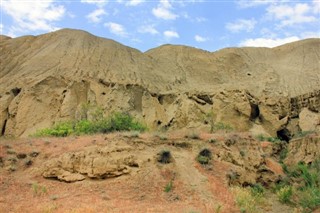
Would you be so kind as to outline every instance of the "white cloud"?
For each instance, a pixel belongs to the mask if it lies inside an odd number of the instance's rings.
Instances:
[[[204,42],[208,40],[208,39],[199,35],[195,35],[194,39],[196,40],[194,41],[200,42]]]
[[[126,2],[126,6],[136,6],[144,2],[144,0],[130,0]]]
[[[240,46],[259,47],[270,47],[270,48],[282,45],[286,43],[288,43],[300,40],[300,38],[296,36],[291,36],[293,37],[281,38],[272,39],[268,38],[264,38],[248,39],[240,43]]]
[[[59,5],[53,2],[53,0],[48,0],[44,1],[38,0],[33,0],[32,3],[26,1],[9,0],[5,1],[1,1],[2,5],[3,11],[13,18],[14,22],[14,26],[10,27],[10,34],[14,34],[18,32],[22,32],[25,33],[31,31],[35,31],[39,30],[46,31],[53,31],[57,29],[54,25],[54,22],[62,19],[66,12],[66,10],[63,5]]]
[[[166,20],[175,20],[178,16],[171,11],[172,7],[172,6],[168,0],[161,0],[157,7],[152,9],[152,12],[155,17]]]
[[[208,20],[206,18],[202,17],[198,17],[194,19],[196,20],[196,22],[202,23],[200,22],[205,22]]]
[[[300,34],[301,37],[305,39],[308,38],[320,38],[320,31],[316,32],[306,31],[308,32],[304,32]]]
[[[173,31],[166,31],[163,33],[166,38],[169,39],[175,38],[179,38],[179,34],[177,32]]]
[[[3,35],[3,32],[4,26],[1,22],[0,24],[0,35]]]
[[[267,16],[275,20],[280,21],[280,27],[296,25],[297,24],[308,23],[317,21],[317,18],[311,13],[313,13],[312,9],[313,9],[309,4],[305,3],[297,3],[299,4],[289,5],[284,4],[278,5],[272,5],[267,8]]]
[[[147,25],[145,26],[141,26],[138,30],[139,33],[148,33],[154,35],[159,33],[155,28],[153,25]]]
[[[108,28],[110,32],[114,34],[119,36],[126,37],[127,35],[127,33],[125,29],[122,25],[112,22],[107,22],[109,23],[105,23],[104,26]]]
[[[236,3],[242,8],[246,8],[259,6],[269,4],[273,2],[269,0],[258,0],[260,1],[254,0],[238,0]]]
[[[98,7],[102,7],[109,1],[107,0],[81,0],[81,3],[94,4]]]
[[[318,14],[319,17],[320,11],[320,1],[318,0],[313,0],[313,6],[312,4],[313,9],[313,13],[316,14]]]
[[[104,9],[100,8],[99,8],[95,10],[86,16],[86,17],[89,21],[94,23],[98,23],[102,21],[102,16],[107,14]]]
[[[257,22],[256,20],[252,18],[253,19],[239,19],[232,23],[227,23],[226,25],[226,29],[234,33],[241,32],[239,31],[244,31],[251,32],[254,28]]]

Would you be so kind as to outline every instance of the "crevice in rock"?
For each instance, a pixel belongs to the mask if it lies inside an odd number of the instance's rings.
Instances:
[[[6,129],[7,120],[8,119],[4,120],[4,123],[1,131],[1,135],[2,137],[5,133]]]
[[[213,105],[213,102],[210,96],[208,95],[197,95],[197,98],[204,101],[205,102],[210,105]]]
[[[159,95],[157,98],[159,103],[162,105],[163,105],[164,96],[163,95]]]

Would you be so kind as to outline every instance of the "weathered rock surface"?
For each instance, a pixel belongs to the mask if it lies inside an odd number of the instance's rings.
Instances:
[[[320,114],[318,113],[313,112],[306,108],[303,108],[299,115],[299,126],[302,132],[303,131],[315,131],[320,130]]]
[[[267,186],[280,180],[284,177],[284,173],[280,164],[268,155],[268,152],[263,151],[261,144],[253,139],[248,139],[240,138],[235,136],[226,140],[225,143],[226,144],[215,156],[216,159],[227,162],[232,164],[232,168],[228,173],[228,178],[229,184],[234,185],[244,185],[242,186],[257,184],[255,183],[260,183]]]
[[[59,157],[48,161],[45,163],[42,175],[47,178],[56,178],[63,181],[69,182],[73,182],[83,180],[87,177],[92,178],[96,178],[101,179],[120,176],[126,174],[130,174],[131,168],[135,167],[135,168],[139,167],[136,156],[134,156],[133,152],[127,152],[132,149],[128,147],[119,147],[115,148],[101,147],[103,148],[95,147],[91,147],[78,152],[66,153]]]
[[[78,118],[82,103],[89,103],[102,107],[106,116],[112,111],[124,111],[130,113],[146,123],[151,129],[164,128],[211,128],[203,120],[208,113],[213,113],[212,119],[216,122],[226,123],[241,131],[246,131],[259,124],[268,134],[275,136],[285,130],[291,132],[300,131],[300,123],[304,129],[304,114],[300,112],[306,108],[319,116],[320,108],[320,39],[309,39],[273,48],[228,48],[215,52],[209,52],[185,46],[165,45],[148,51],[144,53],[122,45],[114,41],[97,37],[83,31],[65,29],[38,36],[27,36],[16,38],[2,37],[0,44],[0,125],[1,135],[28,136],[38,129],[48,127],[61,120],[70,120]],[[303,118],[300,122],[300,114]]]
[[[315,161],[316,159],[320,160],[320,139],[319,135],[313,134],[312,134],[305,137],[296,139],[291,141],[288,145],[288,153],[285,162],[288,165],[295,165],[301,162],[308,164]]]

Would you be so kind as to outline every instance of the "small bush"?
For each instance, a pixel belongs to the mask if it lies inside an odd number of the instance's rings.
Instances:
[[[292,198],[293,192],[293,190],[291,186],[285,186],[281,188],[280,188],[276,193],[280,202],[283,203],[290,203]]]
[[[116,131],[145,131],[146,127],[142,124],[134,119],[133,117],[128,114],[124,113],[113,113],[110,117],[106,118],[101,118],[95,117],[95,120],[89,120],[85,119],[74,122],[63,122],[56,125],[51,128],[44,129],[37,132],[34,136],[49,136],[64,137],[68,136],[72,134],[87,134],[102,133],[106,133]],[[95,114],[100,114],[100,111]]]
[[[47,188],[44,186],[42,186],[37,183],[33,183],[31,187],[32,187],[32,190],[35,196],[38,196],[43,194],[47,194]]]
[[[210,143],[214,144],[218,141],[216,139],[212,138],[207,141]]]
[[[313,212],[311,211],[320,207],[320,189],[318,188],[312,187],[314,188],[307,188],[307,189],[303,191],[298,193],[299,200],[299,204],[307,211],[305,212]]]
[[[73,122],[61,122],[51,127],[53,128],[48,128],[41,130],[36,133],[36,136],[49,136],[64,137],[68,136],[74,132],[74,126]]]
[[[263,186],[259,183],[258,184],[254,184],[251,188],[251,193],[255,196],[260,196],[264,194],[265,190]]]
[[[205,148],[206,149],[201,150],[198,155],[197,157],[197,161],[201,164],[209,164],[210,161],[212,157],[212,154],[210,150]]]
[[[172,156],[170,151],[168,150],[162,150],[162,151],[158,153],[157,161],[160,163],[165,164],[171,163],[172,161]]]
[[[263,196],[253,194],[252,191],[252,189],[239,187],[235,187],[231,188],[232,195],[234,193],[236,202],[240,209],[240,212],[250,213],[254,213],[261,212],[258,206],[264,203],[265,201],[263,197]]]

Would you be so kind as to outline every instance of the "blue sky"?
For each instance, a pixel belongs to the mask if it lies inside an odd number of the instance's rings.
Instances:
[[[168,43],[186,45],[212,51],[227,47],[250,46],[257,46],[272,47],[301,39],[320,37],[320,0],[291,1],[283,0],[272,1],[268,0],[255,1],[251,0],[236,0],[232,1],[222,0],[179,0],[80,0],[76,1],[34,0],[1,0],[1,14],[0,33],[14,37],[25,35],[37,35],[65,28],[81,29],[98,36],[113,39],[124,44],[143,51]]]

